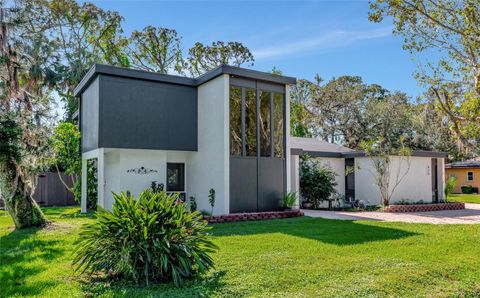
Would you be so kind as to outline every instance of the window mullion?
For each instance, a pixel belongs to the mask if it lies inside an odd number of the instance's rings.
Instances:
[[[242,156],[246,156],[246,139],[245,122],[246,124],[245,115],[245,99],[246,93],[245,88],[242,88],[241,95],[241,126],[242,148]]]
[[[274,140],[274,102],[273,97],[274,99],[274,93],[272,92],[270,92],[270,145],[271,143],[270,150],[270,157],[274,157],[274,145],[275,147]]]

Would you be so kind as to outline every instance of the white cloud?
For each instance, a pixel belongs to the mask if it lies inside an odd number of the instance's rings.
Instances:
[[[254,49],[253,54],[256,59],[266,59],[295,54],[321,50],[334,48],[343,47],[358,41],[385,37],[391,35],[392,27],[390,26],[372,30],[358,31],[349,31],[339,30],[327,32],[320,35],[297,41],[288,42],[283,44],[279,44],[262,48]]]

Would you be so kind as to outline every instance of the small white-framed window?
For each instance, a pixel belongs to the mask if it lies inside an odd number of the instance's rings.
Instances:
[[[467,181],[472,181],[474,180],[474,176],[473,172],[469,171],[468,173],[467,171]]]
[[[457,179],[457,175],[455,174],[449,174],[449,178],[453,178]]]

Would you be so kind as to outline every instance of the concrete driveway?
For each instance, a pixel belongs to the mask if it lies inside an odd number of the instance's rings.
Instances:
[[[317,217],[329,219],[348,220],[373,220],[393,222],[421,223],[440,224],[475,224],[480,223],[480,204],[465,204],[466,209],[462,210],[437,211],[431,212],[399,213],[377,212],[356,212],[334,211],[312,210],[303,209],[305,216],[313,217]]]

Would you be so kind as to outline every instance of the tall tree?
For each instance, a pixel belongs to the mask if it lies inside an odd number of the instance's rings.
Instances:
[[[79,4],[74,0],[24,0],[26,6],[31,17],[29,21],[32,25],[30,29],[34,32],[42,31],[52,41],[52,45],[55,50],[53,54],[57,56],[59,62],[56,68],[59,83],[56,86],[56,90],[65,104],[66,113],[65,120],[71,120],[73,115],[78,109],[78,99],[73,96],[74,89],[91,66],[95,63],[105,63],[113,65],[128,66],[129,61],[125,51],[127,41],[122,35],[121,23],[123,19],[117,12],[103,10],[91,3],[86,2]]]
[[[428,59],[424,56],[419,55],[423,62],[416,76],[418,80],[428,88],[427,94],[435,98],[437,106],[451,123],[451,128],[461,143],[470,150],[479,153],[480,127],[480,1],[474,0],[372,0],[369,20],[380,23],[385,17],[393,18],[395,34],[403,36],[404,40],[404,48],[414,54],[428,54]]]
[[[181,39],[175,30],[166,28],[147,26],[141,31],[133,31],[130,37],[129,54],[131,58],[133,67],[143,70],[165,74],[175,72],[173,73],[183,74],[185,69],[185,63],[182,56]]]
[[[47,38],[43,32],[31,32],[23,30],[30,19],[28,12],[22,6],[15,9],[6,9],[2,1],[1,5],[0,51],[0,92],[1,96],[0,115],[0,192],[5,202],[6,209],[11,216],[17,228],[21,228],[44,225],[46,220],[42,212],[31,196],[35,188],[34,177],[46,162],[48,154],[48,136],[51,126],[51,97],[47,87],[51,85],[52,71],[49,67],[53,64],[48,45]]]
[[[210,45],[205,45],[199,42],[195,43],[193,47],[189,49],[188,64],[189,70],[192,76],[199,76],[206,72],[211,70],[223,64],[235,66],[239,66],[246,64],[249,66],[253,65],[254,59],[252,54],[249,49],[239,42],[228,42],[218,41],[213,43]]]

